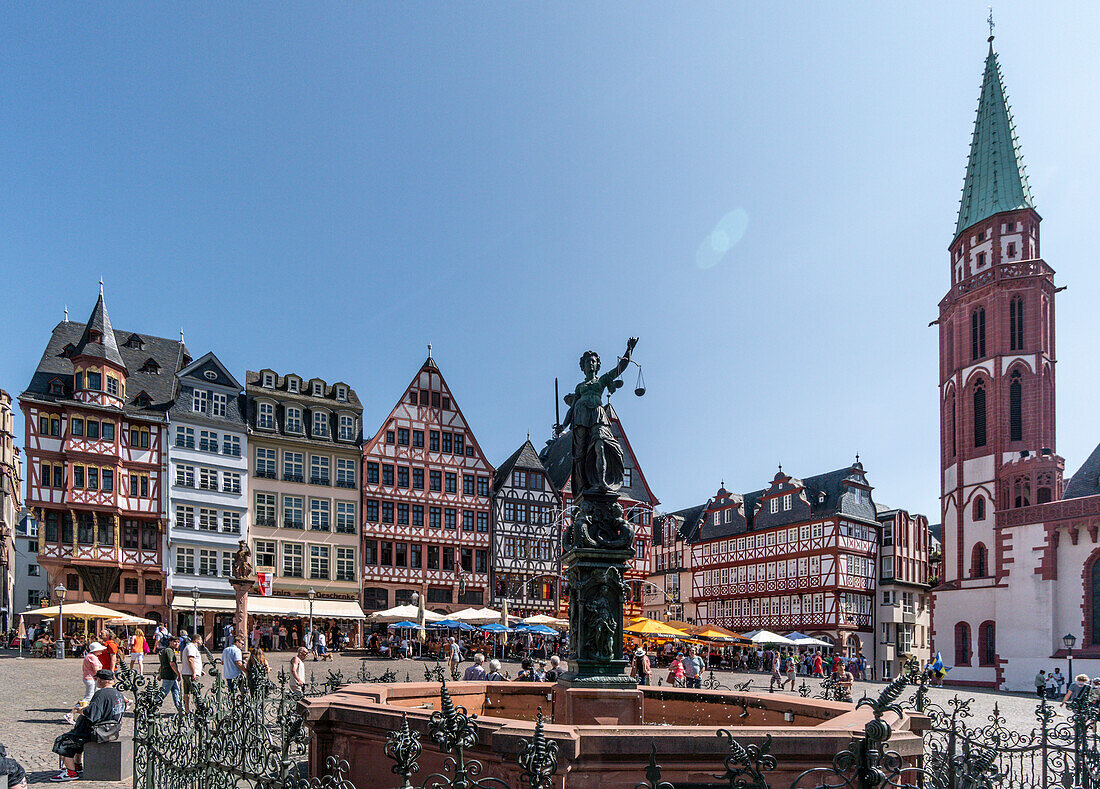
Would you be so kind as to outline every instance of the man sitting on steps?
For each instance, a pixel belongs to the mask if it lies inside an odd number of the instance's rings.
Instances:
[[[124,697],[115,687],[116,676],[113,671],[102,669],[96,673],[96,682],[98,689],[85,709],[81,712],[73,729],[57,737],[52,750],[63,758],[65,768],[50,779],[54,782],[64,782],[78,780],[83,771],[82,758],[85,744],[96,741],[95,728],[103,724],[120,724],[126,707]]]

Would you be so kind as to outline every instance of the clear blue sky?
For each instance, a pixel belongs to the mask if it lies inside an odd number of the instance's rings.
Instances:
[[[935,316],[948,284],[948,257],[986,48],[985,3],[836,4],[708,3],[402,3],[6,4],[0,9],[0,265],[5,299],[0,385],[16,395],[24,387],[65,304],[76,321],[86,319],[102,275],[115,327],[172,337],[183,327],[193,356],[212,349],[236,372],[264,367],[350,382],[364,401],[367,432],[375,430],[424,358],[428,340],[481,445],[498,464],[530,434],[540,446],[553,423],[553,378],[571,388],[585,347],[612,359],[634,333],[650,392],[639,400],[625,390],[615,401],[650,484],[667,510],[702,502],[723,480],[737,491],[762,487],[778,464],[803,477],[842,466],[860,452],[880,501],[938,516]],[[1058,447],[1072,472],[1100,438],[1095,344],[1100,322],[1094,241],[1100,181],[1096,139],[1099,19],[1096,4],[997,3],[996,41],[1043,226],[1043,255],[1068,287],[1058,301]],[[723,233],[730,247],[724,255],[700,246]]]

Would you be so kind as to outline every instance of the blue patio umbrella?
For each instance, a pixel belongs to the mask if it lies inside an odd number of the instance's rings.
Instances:
[[[556,637],[560,635],[556,630],[545,625],[532,625],[525,628],[524,632],[525,632],[537,635],[552,636]]]
[[[444,619],[427,625],[427,629],[456,629],[466,631],[471,631],[476,629],[474,626],[467,623],[455,620]]]
[[[476,629],[484,632],[501,633],[506,633],[513,632],[512,628],[507,627],[500,623],[492,623],[482,626]]]
[[[389,624],[388,626],[392,628],[404,629],[405,628],[417,628],[420,626],[415,622],[407,620],[403,621]]]

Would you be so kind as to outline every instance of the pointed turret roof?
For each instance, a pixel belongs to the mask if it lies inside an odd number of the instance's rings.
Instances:
[[[104,359],[126,371],[126,366],[120,353],[105,304],[101,286],[99,296],[78,343],[72,353],[72,357],[85,356]],[[93,333],[97,333],[97,337],[93,340]]]
[[[1034,207],[1015,129],[1005,92],[1001,73],[991,36],[989,40],[989,47],[956,228],[956,237],[969,227],[997,213]]]
[[[522,468],[538,471],[546,471],[544,466],[533,443],[528,438],[497,470],[494,476],[493,491],[499,490],[507,481],[513,469],[518,465]]]

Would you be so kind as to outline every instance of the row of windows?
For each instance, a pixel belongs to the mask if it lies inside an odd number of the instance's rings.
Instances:
[[[987,356],[986,329],[986,311],[984,307],[977,307],[970,313],[970,333],[971,361],[977,361]],[[1009,342],[1011,351],[1020,351],[1024,349],[1024,304],[1022,296],[1014,296],[1010,302],[1009,307]]]
[[[202,429],[198,430],[198,441],[196,445],[196,432],[194,428],[181,425],[177,425],[175,435],[175,446],[182,448],[193,449],[197,448],[201,451],[212,453],[219,453],[236,457],[241,457],[241,440],[238,435],[220,434],[216,431]]]
[[[194,575],[213,577],[232,577],[233,552],[223,552],[213,549],[198,549],[196,562],[196,549],[187,547],[176,547],[175,572],[179,574]]]
[[[80,464],[68,464],[73,489],[93,491],[114,492],[116,472],[114,468]],[[40,485],[65,490],[65,465],[57,463],[41,463]],[[131,497],[149,498],[150,494],[150,485],[148,473],[129,472],[124,479],[128,479]],[[126,491],[126,484],[124,480],[122,490]]]
[[[355,548],[349,547],[308,544],[308,553],[305,544],[297,542],[277,542],[273,540],[255,540],[254,545],[254,554],[257,567],[277,569],[282,577],[295,578],[305,578],[306,560],[308,555],[308,578],[324,580],[331,579],[338,581],[355,581],[357,576]],[[331,574],[331,559],[335,559],[335,576]],[[277,549],[281,550],[282,562],[278,564]]]
[[[457,529],[457,524],[459,512],[456,508],[431,506],[427,508],[423,505],[369,499],[364,502],[365,506],[365,522],[370,523],[378,523],[420,527],[425,526],[425,510],[428,515],[428,525],[432,528]],[[489,513],[483,511],[461,510],[462,531],[488,533],[489,529]]]
[[[224,393],[198,389],[194,389],[192,393],[192,412],[200,413],[214,417],[225,417],[227,412],[228,396]]]
[[[306,478],[305,453],[298,451],[283,450],[282,455],[282,480],[292,482],[307,482],[311,484],[332,485],[333,458],[327,455],[309,454],[309,476]],[[257,478],[278,479],[277,464],[277,450],[272,448],[255,447],[255,474]],[[335,461],[335,487],[352,489],[356,487],[356,467],[354,459],[337,457]]]
[[[178,504],[175,508],[175,528],[192,529],[233,534],[241,534],[241,512],[229,510],[219,510],[214,508],[196,507],[189,505]]]
[[[444,410],[451,410],[451,401],[449,397],[440,393],[439,391],[421,390],[414,389],[409,392],[408,399],[410,403],[414,405],[427,406]]]
[[[416,569],[439,570],[450,572],[456,571],[456,557],[458,562],[458,569],[470,573],[486,573],[488,564],[488,551],[483,549],[461,548],[457,549],[452,546],[424,545],[417,543],[392,542],[369,539],[364,542],[364,563],[368,566],[395,567]]]
[[[545,539],[518,537],[504,537],[502,547],[504,557],[512,559],[525,559],[543,561],[547,561],[557,558],[554,551],[554,542],[549,539]]]
[[[98,420],[81,417],[71,417],[69,421],[69,436],[114,442],[116,433],[116,423],[109,420]],[[62,437],[62,419],[59,415],[39,414],[38,433],[43,436]],[[129,431],[130,446],[136,448],[150,448],[150,429],[140,427],[131,427]],[[127,435],[124,429],[123,438]]]
[[[122,577],[112,591],[118,594],[120,586],[122,594],[137,595],[139,588],[139,577]],[[161,579],[155,578],[144,578],[144,592],[146,596],[159,596],[163,594],[163,584]],[[65,586],[67,590],[75,592],[80,591],[81,587],[80,576],[76,573],[70,573],[66,575]],[[84,591],[89,591],[85,585]],[[39,604],[36,600],[35,605]]]
[[[289,375],[285,377],[286,390],[290,393],[301,393],[301,379],[293,375]],[[323,398],[325,394],[325,383],[317,378],[310,382],[310,395],[314,397]],[[276,375],[270,371],[262,374],[261,384],[264,388],[275,389],[276,383]],[[348,398],[348,388],[339,383],[335,388],[334,394],[337,401],[346,402]]]
[[[988,440],[987,423],[987,403],[986,380],[979,378],[974,383],[971,399],[973,420],[972,429],[973,448],[980,448],[986,446]],[[1010,441],[1023,441],[1023,389],[1021,372],[1017,369],[1009,375],[1008,422]],[[952,390],[948,396],[948,400],[945,411],[946,427],[949,437],[950,457],[957,455],[957,415],[955,394]]]
[[[242,473],[231,471],[220,471],[206,467],[198,467],[187,464],[178,464],[175,468],[175,486],[194,488],[211,491],[220,491],[228,493],[239,494],[242,489]],[[219,488],[219,475],[221,484]]]
[[[277,521],[277,496],[273,493],[256,492],[254,496],[254,524],[262,526],[302,529],[306,527],[306,511],[307,501],[305,497],[285,494],[281,495],[282,503],[282,522]],[[309,529],[315,531],[331,531],[334,524],[336,533],[357,534],[356,502],[344,501],[336,501],[334,509],[332,500],[309,497],[308,502]],[[331,517],[335,511],[335,524]]]
[[[288,434],[305,436],[305,410],[297,406],[284,406],[283,432]],[[311,409],[310,428],[310,437],[328,439],[332,433],[330,422],[332,415],[325,410]],[[355,441],[357,437],[357,420],[353,415],[339,414],[336,425],[336,437],[342,441]],[[257,403],[256,425],[258,429],[276,430],[275,404],[261,401]]]
[[[428,435],[428,451],[472,457],[476,454],[472,442],[467,442],[464,434],[459,432],[429,430]],[[386,444],[424,449],[425,434],[423,430],[404,428],[386,429],[385,438]]]
[[[556,508],[550,505],[504,501],[502,509],[502,516],[505,521],[510,523],[531,524],[550,524],[554,522]]]
[[[824,594],[795,595],[760,598],[744,598],[716,601],[717,615],[734,618],[768,616],[804,616],[824,613]]]
[[[804,543],[810,539],[823,537],[824,523],[814,523],[783,529],[773,530],[720,541],[704,543],[701,547],[702,556],[721,556],[733,558],[733,554],[761,547],[788,544]]]
[[[526,489],[540,491],[544,490],[545,482],[545,477],[541,472],[521,470],[517,469],[512,472],[511,479],[512,488]]]
[[[704,585],[710,586],[778,579],[816,577],[820,574],[820,555],[781,561],[722,568],[702,571]]]
[[[52,544],[71,544],[75,541],[79,544],[89,545],[97,543],[101,545],[115,545],[115,527],[114,520],[108,516],[97,517],[92,513],[86,512],[78,513],[75,523],[71,510],[61,512],[50,510],[46,512],[45,529],[45,542]],[[156,550],[160,541],[160,533],[154,524],[125,519],[122,523],[122,548],[129,549]]]
[[[366,484],[420,490],[425,490],[425,468],[413,467],[368,461],[365,465]],[[439,469],[429,469],[427,473],[428,491],[454,494],[458,492],[458,472],[443,471]],[[485,497],[489,495],[489,476],[470,474],[462,474],[462,494],[469,496],[477,495]]]
[[[106,376],[106,389],[103,388],[103,376],[101,372],[95,369],[89,369],[84,372],[76,372],[74,376],[74,387],[76,391],[103,391],[113,396],[125,396],[124,386],[119,378],[109,373]]]

